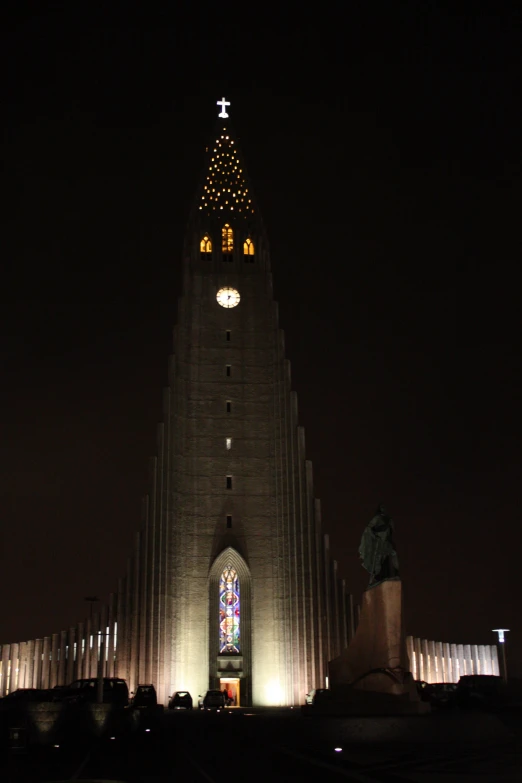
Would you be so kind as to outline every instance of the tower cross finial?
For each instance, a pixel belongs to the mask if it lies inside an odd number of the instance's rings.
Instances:
[[[230,106],[230,102],[227,102],[224,97],[223,97],[221,101],[217,101],[217,105],[222,107],[222,109],[218,116],[221,118],[228,118],[229,116],[227,112],[225,107]]]

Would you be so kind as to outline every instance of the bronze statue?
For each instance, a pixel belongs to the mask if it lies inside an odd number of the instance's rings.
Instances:
[[[394,525],[393,520],[386,511],[385,507],[381,504],[363,532],[359,549],[359,553],[363,566],[370,574],[370,586],[374,585],[381,581],[399,576],[399,570],[398,559],[393,540]]]

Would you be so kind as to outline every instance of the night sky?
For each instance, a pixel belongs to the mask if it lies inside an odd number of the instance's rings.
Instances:
[[[340,4],[298,6],[300,13],[286,16],[286,5],[249,4],[249,15],[231,4],[11,3],[2,23],[4,129],[2,148],[2,373],[0,419],[0,643],[45,636],[80,621],[88,612],[83,596],[107,597],[124,571],[140,521],[141,496],[147,491],[148,457],[153,455],[179,294],[184,231],[215,122],[217,100],[225,95],[271,243],[275,290],[316,489],[339,568],[358,601],[368,579],[356,555],[362,531],[381,500],[395,519],[397,545],[405,587],[407,633],[448,642],[492,643],[492,627],[511,627],[507,648],[511,673],[522,676],[521,551],[521,216],[520,4],[476,2],[467,13],[455,13],[453,2],[404,2],[345,4],[346,18],[336,17]]]

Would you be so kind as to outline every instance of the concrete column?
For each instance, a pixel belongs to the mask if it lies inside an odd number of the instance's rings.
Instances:
[[[493,675],[493,669],[491,649],[491,645],[484,645],[485,669],[485,674],[489,675]]]
[[[25,687],[30,688],[37,687],[34,683],[34,671],[35,649],[35,640],[30,640],[27,644],[26,674],[25,678],[26,682]]]
[[[41,688],[42,674],[42,663],[43,643],[43,639],[35,639],[34,658],[33,681],[33,688]]]
[[[453,670],[450,644],[446,642],[443,645],[444,667],[444,681],[449,683],[453,682]]]
[[[492,674],[496,676],[500,676],[500,673],[498,657],[498,650],[497,645],[491,645],[492,672]]]
[[[124,647],[122,644],[125,634],[125,612],[124,608],[125,594],[125,580],[120,578],[118,582],[117,604],[115,622],[117,626],[115,637],[115,676],[127,679],[128,677],[125,664]]]
[[[483,673],[480,669],[480,661],[478,645],[474,644],[471,647],[471,655],[473,670],[473,674],[479,674]]]
[[[415,680],[424,680],[424,674],[422,662],[422,657],[421,640],[417,636],[414,640],[415,664]]]
[[[340,582],[341,608],[341,614],[340,618],[341,630],[340,638],[341,644],[341,652],[347,648],[348,644],[347,614],[347,598],[346,583],[343,578]]]
[[[465,672],[467,676],[473,674],[472,666],[471,645],[466,643],[464,646],[464,657],[466,670]]]
[[[19,655],[20,661],[19,665],[18,688],[26,688],[27,669],[27,642],[21,642],[19,646]]]
[[[75,663],[74,658],[74,647],[76,640],[76,631],[75,627],[70,626],[68,634],[68,642],[67,673],[67,685],[73,682],[75,678],[74,675],[74,667]]]
[[[59,634],[57,633],[52,634],[51,649],[50,683],[50,687],[53,688],[58,684],[58,668],[59,646]]]
[[[101,651],[100,656],[101,671],[104,677],[107,676],[107,649],[108,637],[107,633],[108,615],[108,609],[106,605],[102,605],[100,613],[100,631],[99,642]]]
[[[135,544],[133,562],[134,570],[133,577],[133,596],[132,619],[131,648],[131,667],[129,689],[135,692],[138,681],[139,672],[138,667],[139,645],[139,622],[140,596],[139,592],[140,584],[140,560],[141,534],[137,533],[135,539]]]
[[[479,665],[479,674],[487,674],[486,658],[485,651],[485,645],[478,645]]]
[[[461,644],[457,644],[458,671],[459,678],[466,675],[466,669],[464,653],[464,646]]]
[[[340,653],[339,614],[338,576],[338,565],[336,560],[333,560],[331,564],[330,571],[332,583],[333,607],[333,649],[334,657],[338,657]]]
[[[430,674],[428,643],[426,639],[421,639],[422,665],[422,680],[429,682]]]
[[[148,568],[149,564],[149,551],[150,547],[148,518],[149,506],[149,497],[145,496],[142,500],[142,509],[141,514],[142,532],[140,538],[140,545],[136,553],[140,563],[140,588],[139,625],[138,654],[137,674],[138,682],[147,683],[147,646],[149,629],[148,622],[147,613],[149,594],[150,589]]]
[[[51,645],[51,640],[50,636],[46,636],[43,640],[43,647],[42,670],[42,683],[41,687],[44,689],[48,689],[50,686],[50,667]]]
[[[451,656],[452,682],[457,683],[459,679],[460,675],[460,669],[459,662],[457,645],[453,643],[450,644]]]
[[[314,541],[314,547],[315,557],[314,561],[315,571],[315,580],[317,595],[316,603],[317,609],[317,646],[318,682],[323,685],[326,685],[327,667],[327,661],[325,661],[325,642],[326,614],[324,598],[324,580],[322,572],[322,517],[321,504],[318,499],[313,499]]]
[[[9,668],[10,648],[10,644],[2,644],[1,662],[2,672],[0,687],[0,697],[5,697],[8,691],[8,674]]]
[[[445,682],[444,676],[444,670],[443,647],[442,642],[435,642],[435,658],[437,670],[436,678],[437,676],[437,682]]]
[[[409,663],[409,671],[412,672],[413,678],[416,679],[414,671],[414,645],[412,636],[407,636],[405,640]]]
[[[60,645],[59,650],[58,673],[58,685],[64,685],[69,684],[66,680],[66,657],[67,635],[67,631],[63,630],[60,633]]]
[[[107,673],[107,677],[114,677],[114,664],[115,650],[114,641],[116,608],[116,597],[114,593],[111,593],[109,599],[108,616],[109,636],[107,640],[108,650]]]
[[[90,677],[93,678],[98,676],[99,650],[100,613],[97,612],[93,614],[92,621],[92,630],[93,642],[91,650],[90,671]]]
[[[18,684],[20,671],[20,660],[19,649],[20,645],[17,643],[13,643],[11,646],[10,656],[11,662],[9,689],[10,693],[20,687]]]
[[[81,679],[83,676],[83,666],[85,631],[84,623],[80,622],[77,626],[76,641],[76,659],[74,667],[74,679]]]
[[[330,558],[329,535],[324,533],[323,542],[323,562],[324,584],[324,590],[326,617],[326,653],[327,661],[333,660],[334,656],[332,646],[332,616],[331,607],[330,574]]]
[[[438,669],[438,662],[436,656],[435,643],[432,639],[428,641],[429,669],[429,683],[439,682],[438,677],[439,676]]]
[[[83,655],[83,671],[82,678],[86,679],[90,677],[90,664],[92,651],[91,646],[92,626],[92,622],[90,616],[85,623],[85,649]]]

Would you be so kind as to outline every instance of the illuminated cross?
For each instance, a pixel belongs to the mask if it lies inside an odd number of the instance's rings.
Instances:
[[[226,106],[230,106],[230,102],[227,102],[223,96],[222,100],[217,102],[217,105],[221,106],[222,110],[219,114],[218,116],[221,118],[228,118],[229,116],[225,109]]]

